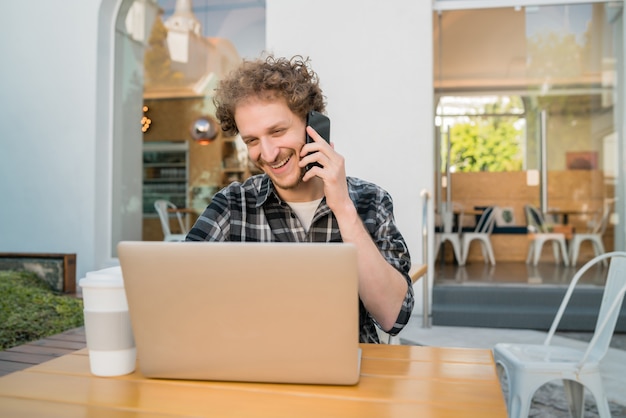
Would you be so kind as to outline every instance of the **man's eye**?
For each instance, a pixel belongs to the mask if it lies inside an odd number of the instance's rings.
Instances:
[[[259,139],[255,138],[249,138],[244,140],[244,144],[248,146],[252,145]]]
[[[285,132],[285,129],[283,128],[277,128],[272,131],[272,134],[275,136],[280,135]]]

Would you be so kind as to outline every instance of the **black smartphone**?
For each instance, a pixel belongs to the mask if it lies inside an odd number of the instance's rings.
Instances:
[[[326,142],[330,143],[330,119],[326,116],[319,112],[315,111],[310,111],[307,115],[306,125],[312,127]],[[307,171],[315,165],[321,167],[321,165],[317,163],[307,164],[306,169]],[[313,139],[305,132],[307,144],[313,142]]]

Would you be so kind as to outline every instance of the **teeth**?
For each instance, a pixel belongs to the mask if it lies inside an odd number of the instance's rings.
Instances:
[[[289,161],[291,157],[288,157],[286,158],[275,165],[271,165],[270,167],[274,169],[277,169],[283,166]]]

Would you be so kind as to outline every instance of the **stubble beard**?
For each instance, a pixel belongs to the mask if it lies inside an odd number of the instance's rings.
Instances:
[[[274,176],[271,171],[271,167],[266,169],[267,164],[263,163],[255,162],[255,165],[266,174],[267,174],[270,179],[275,187],[285,190],[291,190],[296,188],[302,183],[302,179],[306,173],[306,169],[300,168],[299,174],[296,180],[290,182],[282,181]]]

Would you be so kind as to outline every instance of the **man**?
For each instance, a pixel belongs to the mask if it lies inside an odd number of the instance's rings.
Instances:
[[[309,67],[309,60],[296,57],[290,59],[269,57],[264,60],[246,61],[218,85],[215,99],[216,111],[222,130],[231,135],[239,134],[246,145],[250,159],[263,173],[250,178],[243,183],[233,183],[216,194],[187,236],[188,241],[231,241],[344,242],[354,244],[357,249],[360,307],[360,342],[379,342],[374,323],[391,334],[397,334],[408,321],[413,307],[413,293],[409,276],[410,256],[404,240],[395,226],[391,196],[376,185],[345,175],[344,158],[312,128],[306,126],[306,114],[312,110],[324,112],[325,104],[317,75]],[[305,129],[314,141],[305,145]],[[312,163],[320,164],[306,171],[306,166]]]

